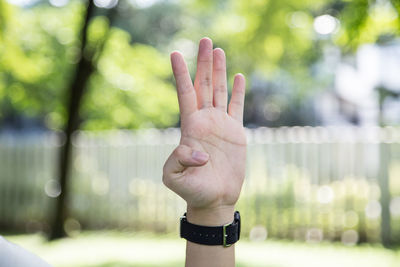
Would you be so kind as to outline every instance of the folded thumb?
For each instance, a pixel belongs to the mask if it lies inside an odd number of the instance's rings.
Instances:
[[[173,152],[167,160],[164,166],[164,174],[169,174],[182,172],[184,170],[188,167],[192,167],[201,166],[207,163],[209,156],[207,153],[201,151],[195,150],[188,146],[184,145],[179,145]]]

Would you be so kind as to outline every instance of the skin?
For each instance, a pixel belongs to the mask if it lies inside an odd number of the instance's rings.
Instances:
[[[232,222],[236,203],[239,197],[245,174],[246,148],[246,138],[243,126],[243,110],[245,90],[245,77],[241,74],[237,74],[234,79],[234,84],[232,90],[232,96],[228,105],[227,81],[226,76],[226,63],[224,51],[219,48],[213,49],[212,41],[207,37],[200,40],[198,53],[196,78],[193,84],[183,57],[179,52],[171,52],[171,60],[172,68],[176,82],[181,119],[181,138],[179,146],[175,149],[165,163],[163,173],[163,181],[165,185],[184,199],[187,203],[187,218],[189,222],[200,225],[211,226],[219,226]],[[235,266],[234,246],[227,248],[220,246],[208,246],[192,243],[188,241],[186,253],[186,266]]]

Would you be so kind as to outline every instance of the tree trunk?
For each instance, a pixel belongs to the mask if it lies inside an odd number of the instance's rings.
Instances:
[[[379,185],[381,192],[380,200],[381,208],[381,241],[384,247],[391,247],[391,219],[389,207],[390,205],[390,199],[391,199],[390,195],[389,174],[389,165],[391,156],[390,153],[390,144],[385,143],[381,139],[380,150],[380,162],[379,181]]]
[[[85,48],[87,40],[87,30],[89,22],[93,15],[95,7],[93,1],[89,0],[87,11],[81,33],[81,57],[77,65],[75,77],[71,84],[69,89],[68,116],[67,124],[65,129],[66,139],[64,145],[60,148],[59,167],[59,183],[61,191],[60,195],[57,197],[54,209],[49,240],[61,238],[66,236],[64,228],[64,222],[67,216],[67,202],[69,194],[69,188],[67,183],[71,168],[71,158],[72,148],[71,139],[73,132],[79,128],[79,113],[81,101],[84,94],[87,83],[94,69],[90,56],[85,56]]]
[[[390,195],[389,170],[391,157],[390,150],[390,144],[385,143],[385,140],[380,139],[379,176],[379,185],[381,193],[380,199],[381,211],[381,227],[380,232],[381,242],[385,248],[391,247],[392,244],[391,239],[391,218],[389,209],[391,196]],[[385,126],[383,115],[383,105],[384,101],[387,97],[391,97],[396,96],[391,92],[383,87],[378,87],[379,99],[379,122],[381,127]]]

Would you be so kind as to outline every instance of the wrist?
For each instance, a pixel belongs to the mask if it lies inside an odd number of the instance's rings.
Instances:
[[[201,208],[188,206],[186,216],[189,223],[205,226],[221,226],[230,223],[234,220],[234,215],[235,207],[233,204],[228,206],[222,206],[210,208]]]

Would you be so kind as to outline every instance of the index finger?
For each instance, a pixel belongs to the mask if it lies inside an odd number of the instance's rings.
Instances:
[[[195,90],[182,54],[176,51],[171,54],[171,63],[173,72],[176,82],[178,96],[179,108],[180,106],[181,119],[183,120],[185,116],[189,115],[197,110],[197,103]]]

